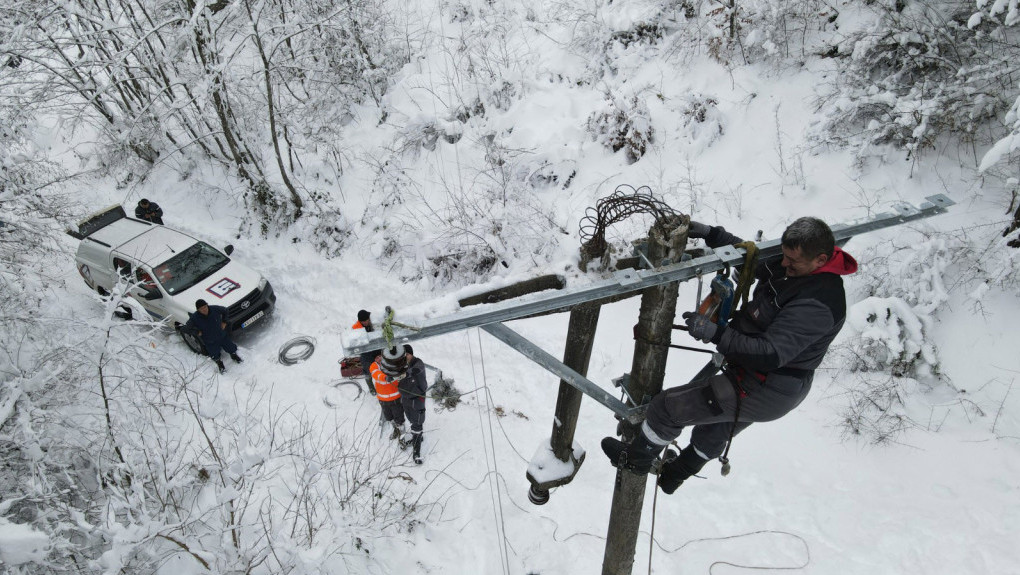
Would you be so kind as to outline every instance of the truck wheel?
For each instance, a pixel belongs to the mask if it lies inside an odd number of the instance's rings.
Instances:
[[[189,349],[198,354],[203,354],[205,351],[204,345],[198,335],[188,330],[184,330],[180,324],[175,327]]]

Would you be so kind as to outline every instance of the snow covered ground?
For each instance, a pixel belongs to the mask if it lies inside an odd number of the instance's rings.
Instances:
[[[532,244],[504,246],[507,267],[490,286],[547,273],[569,273],[576,282],[577,224],[586,209],[620,185],[648,186],[681,212],[750,237],[759,229],[773,239],[796,217],[813,214],[835,224],[887,210],[894,200],[920,204],[927,195],[942,192],[958,202],[948,215],[854,239],[845,247],[862,265],[847,283],[851,305],[862,302],[884,274],[900,274],[896,266],[882,267],[895,247],[923,245],[929,230],[966,230],[1003,219],[1001,198],[973,189],[957,159],[932,155],[910,163],[898,158],[860,168],[848,153],[818,149],[806,138],[816,121],[815,100],[832,70],[812,60],[796,71],[754,66],[727,69],[705,56],[680,63],[628,55],[605,90],[645,97],[657,135],[647,154],[633,165],[594,142],[583,129],[585,118],[603,102],[600,90],[565,80],[583,64],[558,37],[568,27],[539,22],[529,31],[512,22],[509,44],[521,95],[508,107],[467,125],[459,143],[444,142],[403,167],[421,194],[385,208],[371,168],[357,163],[342,179],[345,214],[357,227],[343,256],[326,260],[307,242],[284,237],[235,236],[243,207],[207,186],[228,186],[212,168],[185,181],[163,172],[121,189],[102,179],[81,190],[79,202],[96,208],[146,197],[163,205],[165,222],[221,246],[235,244],[234,257],[269,277],[279,297],[276,312],[262,327],[236,340],[246,361],[217,376],[210,361],[191,354],[173,335],[160,340],[161,350],[203,370],[205,401],[238,401],[271,393],[271,408],[305,410],[316,421],[349,436],[368,430],[365,455],[396,452],[391,472],[428,511],[419,523],[364,542],[364,552],[339,559],[308,556],[306,566],[336,573],[553,574],[594,573],[601,569],[615,473],[599,449],[600,438],[614,433],[616,422],[608,411],[586,398],[575,438],[588,456],[572,484],[554,490],[547,506],[528,502],[527,462],[550,436],[558,379],[476,329],[414,343],[417,357],[440,369],[465,395],[455,410],[444,410],[429,401],[421,467],[379,432],[377,400],[340,382],[338,361],[358,309],[366,308],[378,322],[389,304],[404,322],[450,309],[457,297],[484,287],[436,286],[430,277],[408,281],[402,271],[422,262],[429,208],[468,199],[483,203],[479,137],[493,130],[507,149],[527,150],[520,165],[576,173],[567,189],[560,183],[535,191],[530,205],[568,232],[543,239],[540,254],[527,253]],[[737,439],[731,452],[733,472],[724,479],[714,462],[670,497],[648,490],[633,573],[742,573],[752,569],[780,569],[813,574],[1020,573],[1020,390],[1012,390],[1020,365],[1016,350],[1020,309],[1015,294],[994,288],[980,295],[959,278],[971,272],[966,261],[938,261],[934,255],[924,262],[943,279],[946,291],[926,335],[937,351],[943,380],[902,382],[905,431],[880,444],[845,432],[848,392],[860,378],[834,348],[801,408],[777,422],[755,425]],[[382,154],[397,127],[423,114],[445,115],[439,101],[461,88],[450,80],[449,44],[438,38],[432,50],[398,79],[386,101],[390,120],[380,126],[377,109],[366,107],[351,128],[352,157]],[[588,378],[604,386],[630,368],[637,298],[603,308]],[[68,293],[53,293],[53,313],[95,321],[103,310],[76,274],[69,237],[67,259],[58,262]],[[562,354],[567,318],[564,314],[511,322],[510,326],[555,356]],[[15,565],[38,559],[40,536],[26,527],[0,522],[0,560]],[[314,336],[317,349],[310,359],[289,367],[277,361],[281,344],[298,335]],[[705,361],[700,354],[672,351],[665,385],[683,384]],[[683,107],[693,93],[716,99],[714,124],[684,124]],[[396,268],[383,255],[383,239],[395,236],[408,263]],[[614,228],[616,242],[643,236],[646,220]],[[682,285],[677,313],[694,307],[694,282]],[[165,565],[165,573],[199,572],[197,563],[184,559]],[[856,333],[849,324],[833,347],[850,346]],[[637,18],[620,7],[603,15],[607,21]],[[673,342],[691,346],[694,342],[678,331]],[[444,32],[454,39],[457,26],[446,21]],[[517,213],[519,225],[532,215]],[[409,225],[404,233],[384,230]]]

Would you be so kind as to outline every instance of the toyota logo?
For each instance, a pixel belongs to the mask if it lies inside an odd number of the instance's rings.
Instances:
[[[241,304],[241,309],[247,309],[252,304],[248,301],[246,301]]]

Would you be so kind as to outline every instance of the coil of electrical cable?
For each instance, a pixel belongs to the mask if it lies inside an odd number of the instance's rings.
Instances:
[[[298,336],[288,341],[281,347],[278,357],[280,363],[284,365],[293,365],[310,357],[314,353],[316,341],[313,337],[307,336]]]

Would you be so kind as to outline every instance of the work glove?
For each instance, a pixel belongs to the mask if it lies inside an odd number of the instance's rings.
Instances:
[[[708,318],[706,316],[692,312],[684,312],[682,316],[686,323],[688,333],[693,337],[705,343],[710,343],[717,331],[718,326]]]
[[[693,238],[700,238],[702,239],[707,237],[711,230],[711,226],[692,220],[689,223],[689,228],[688,237]]]

